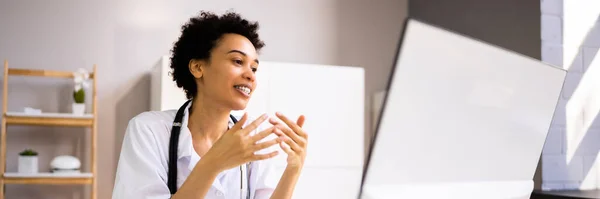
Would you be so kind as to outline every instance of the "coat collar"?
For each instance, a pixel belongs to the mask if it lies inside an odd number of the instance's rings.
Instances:
[[[194,150],[192,142],[191,133],[188,127],[189,113],[189,111],[192,105],[192,102],[190,102],[185,109],[182,123],[181,130],[179,137],[178,156],[178,160],[182,158],[190,158],[190,164],[193,169],[193,166],[200,158],[198,154]],[[230,117],[229,120],[229,128],[233,127],[233,122]]]

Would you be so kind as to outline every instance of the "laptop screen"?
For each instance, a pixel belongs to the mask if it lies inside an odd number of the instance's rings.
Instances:
[[[369,190],[380,193],[388,189],[390,193],[408,187],[447,184],[465,184],[480,185],[493,182],[510,182],[530,184],[534,174],[559,98],[566,72],[562,69],[547,65],[537,60],[409,18],[405,25],[395,64],[392,71],[378,124],[365,169],[360,191],[362,198],[369,195]]]

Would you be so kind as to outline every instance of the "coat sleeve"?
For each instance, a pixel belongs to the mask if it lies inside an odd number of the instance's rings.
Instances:
[[[167,174],[161,161],[159,150],[157,148],[158,143],[147,121],[138,115],[129,122],[124,138],[117,168],[114,187],[112,197],[114,199],[133,199],[137,198],[152,199],[166,199],[172,197],[166,184]]]

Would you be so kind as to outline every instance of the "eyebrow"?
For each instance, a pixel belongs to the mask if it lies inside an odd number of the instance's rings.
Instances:
[[[247,54],[239,50],[231,50],[226,54],[233,53],[239,53],[245,56],[247,56]],[[259,64],[259,60],[257,59],[253,60],[257,63],[255,64]]]

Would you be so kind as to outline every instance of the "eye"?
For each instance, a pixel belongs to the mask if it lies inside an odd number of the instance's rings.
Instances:
[[[237,64],[242,65],[243,63],[244,62],[240,59],[236,59],[233,61]]]
[[[255,74],[256,73],[258,69],[259,68],[253,67],[252,70]]]

